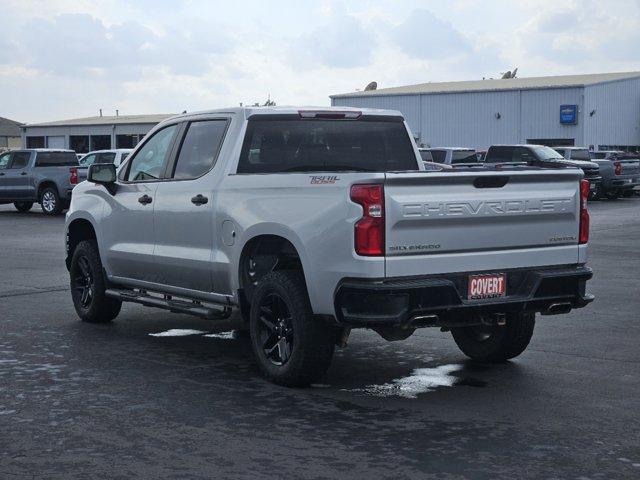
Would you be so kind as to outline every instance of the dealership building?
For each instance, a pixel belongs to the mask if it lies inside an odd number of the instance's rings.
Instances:
[[[571,146],[587,146],[596,149],[620,149],[640,152],[640,72],[612,73],[449,82],[437,82],[332,95],[331,105],[364,108],[392,109],[401,111],[419,143],[430,146],[469,147],[483,149],[493,144],[532,143]]]
[[[78,153],[85,153],[90,151],[117,148],[133,148],[144,136],[151,129],[160,122],[173,115],[167,114],[158,114],[154,115],[132,115],[100,116],[22,125],[22,148],[61,148],[74,150]]]

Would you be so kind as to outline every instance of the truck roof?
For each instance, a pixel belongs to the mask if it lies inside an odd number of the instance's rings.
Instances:
[[[364,115],[373,115],[382,116],[403,117],[400,111],[392,110],[364,108],[325,106],[271,106],[267,107],[257,106],[245,106],[241,107],[236,107],[199,111],[186,113],[168,118],[165,122],[181,118],[188,118],[207,115],[226,113],[230,113],[242,116],[246,119],[254,115],[258,115],[291,114],[296,115],[301,111],[326,112],[360,112]]]
[[[75,153],[75,151],[68,149],[43,148],[32,148],[28,149],[16,149],[11,151],[33,152],[58,152],[71,153]]]

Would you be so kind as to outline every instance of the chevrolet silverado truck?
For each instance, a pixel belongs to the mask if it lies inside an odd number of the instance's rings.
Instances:
[[[305,386],[322,377],[329,367],[335,346],[345,346],[352,328],[370,328],[387,340],[403,340],[420,327],[435,327],[451,332],[461,351],[474,360],[497,363],[518,356],[527,346],[533,333],[536,313],[555,315],[585,306],[594,299],[584,289],[593,272],[586,266],[589,222],[586,200],[590,188],[579,168],[546,169],[524,166],[459,170],[426,171],[402,115],[396,111],[337,108],[256,107],[220,110],[176,116],[154,127],[118,170],[112,163],[90,165],[87,180],[76,187],[66,219],[66,264],[70,273],[71,296],[78,316],[86,322],[109,322],[117,316],[124,301],[213,319],[225,319],[238,308],[246,322],[256,362],[267,377],[282,385]]]
[[[622,197],[629,197],[633,195],[634,189],[640,186],[640,159],[638,154],[631,154],[614,150],[591,152],[587,148],[581,147],[559,147],[555,149],[564,157],[568,159],[584,160],[589,159],[600,166],[600,173],[602,180],[596,198],[606,197],[612,200]]]
[[[601,189],[602,176],[601,178],[598,164],[590,160],[566,159],[554,149],[546,146],[529,144],[522,145],[495,145],[490,147],[485,156],[484,162],[496,164],[516,164],[520,163],[535,166],[547,168],[557,168],[562,169],[567,167],[580,168],[584,173],[584,178],[589,182],[590,194],[590,198],[595,198]]]
[[[68,150],[42,149],[11,150],[0,155],[0,204],[13,203],[18,212],[26,212],[30,210],[34,203],[39,203],[44,213],[48,215],[59,215],[69,204],[72,190],[79,181],[78,172],[78,162],[75,152]]]

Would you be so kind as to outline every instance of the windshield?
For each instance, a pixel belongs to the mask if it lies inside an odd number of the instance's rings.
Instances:
[[[452,151],[452,159],[451,164],[459,163],[478,163],[478,158],[475,150],[469,150],[456,150]]]
[[[557,151],[549,147],[545,146],[540,146],[538,147],[532,147],[532,149],[539,160],[544,160],[561,159],[559,160],[565,159]]]

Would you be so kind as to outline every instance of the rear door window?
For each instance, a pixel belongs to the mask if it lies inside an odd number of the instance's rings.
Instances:
[[[14,152],[12,158],[9,168],[12,169],[19,169],[24,168],[28,165],[30,157],[30,152]]]
[[[265,115],[261,118],[249,120],[246,134],[238,166],[237,173],[288,173],[311,172],[376,172],[418,170],[418,164],[409,135],[402,121],[394,118],[384,119],[335,120],[329,119],[274,118]]]
[[[96,163],[114,163],[115,158],[117,153],[113,152],[104,152],[98,154],[97,157]]]
[[[465,163],[478,163],[478,158],[476,154],[475,150],[454,150],[452,153],[452,159],[451,164]]]
[[[36,158],[36,167],[69,166],[77,166],[79,163],[76,154],[73,152],[38,152]]]
[[[423,161],[428,162],[434,162],[431,152],[424,150],[420,150],[420,152],[419,152]]]
[[[433,157],[433,161],[437,163],[445,163],[446,159],[446,151],[444,150],[430,150],[431,156]]]
[[[95,154],[90,154],[85,156],[80,160],[80,164],[83,166],[89,166],[96,162],[96,159],[97,155]]]
[[[485,163],[499,163],[512,162],[514,153],[514,147],[504,146],[497,146],[495,147],[491,147],[488,152],[485,159]]]
[[[212,120],[192,122],[189,125],[186,134],[182,143],[173,175],[174,179],[193,179],[201,176],[212,168],[215,162],[222,144],[228,122],[225,118],[217,120]]]
[[[536,159],[529,149],[522,147],[518,147],[514,149],[513,153],[512,162],[523,162],[530,163],[535,161]]]

